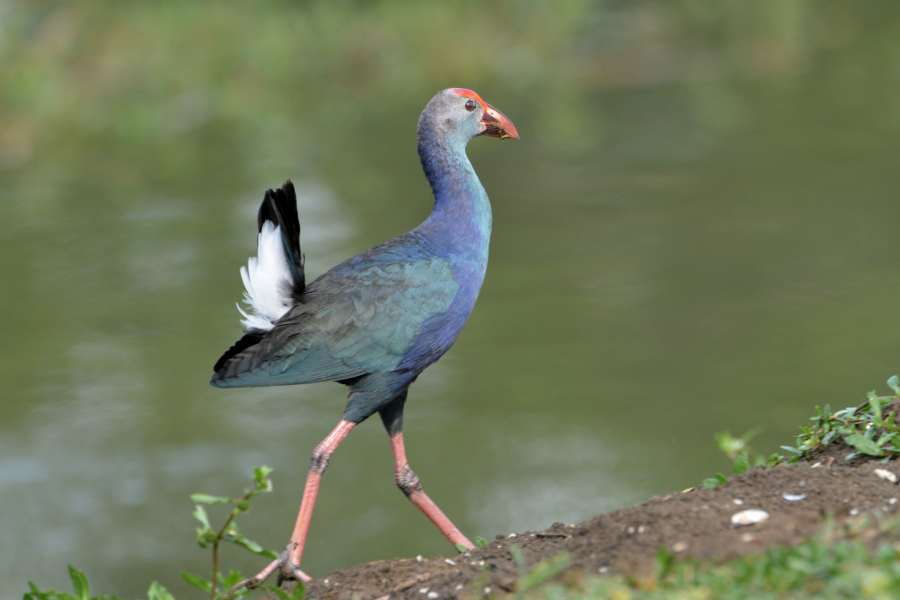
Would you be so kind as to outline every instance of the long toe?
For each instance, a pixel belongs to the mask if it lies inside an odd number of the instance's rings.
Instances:
[[[268,564],[255,575],[240,582],[233,587],[231,592],[236,592],[243,589],[253,589],[258,587],[271,577],[274,573],[278,573],[277,579],[279,585],[286,581],[300,581],[305,583],[311,581],[311,577],[290,561],[290,553],[286,550],[279,557]]]

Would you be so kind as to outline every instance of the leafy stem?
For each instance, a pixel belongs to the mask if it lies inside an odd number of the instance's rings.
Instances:
[[[230,573],[224,580],[220,572],[220,551],[222,542],[229,542],[239,546],[255,554],[269,558],[277,558],[276,554],[243,535],[238,528],[237,519],[240,514],[249,510],[253,498],[260,494],[270,492],[273,488],[270,477],[272,468],[263,466],[254,468],[253,485],[245,490],[241,496],[235,498],[198,493],[191,495],[191,499],[195,504],[193,515],[199,525],[196,530],[197,541],[201,548],[211,548],[211,573],[209,581],[189,573],[182,573],[183,578],[192,585],[209,593],[210,600],[230,600],[236,596],[233,592],[219,593],[220,580],[228,587],[234,583],[236,574]],[[211,524],[205,507],[211,505],[230,505],[231,509],[221,527],[215,529]]]

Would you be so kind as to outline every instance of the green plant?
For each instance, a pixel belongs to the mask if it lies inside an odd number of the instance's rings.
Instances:
[[[193,516],[198,523],[196,530],[196,541],[201,548],[210,549],[211,569],[209,578],[185,571],[181,573],[182,579],[190,585],[208,594],[211,600],[235,600],[248,597],[250,590],[233,588],[245,577],[238,571],[233,569],[223,574],[220,569],[220,550],[223,542],[230,543],[256,555],[274,559],[278,555],[243,535],[238,528],[237,517],[250,509],[253,498],[273,490],[271,478],[272,469],[266,466],[254,467],[252,484],[238,497],[219,496],[203,493],[194,493],[190,497],[194,504]],[[29,582],[29,589],[22,600],[121,600],[118,596],[105,594],[92,597],[86,575],[75,567],[69,566],[69,573],[74,593],[61,592],[51,589],[41,590],[34,582]],[[264,586],[264,590],[281,600],[301,600],[304,596],[304,588],[300,583],[290,592],[271,586]],[[147,593],[147,600],[174,600],[173,595],[157,582],[152,582]],[[206,506],[230,506],[221,526],[213,527]]]
[[[193,515],[199,525],[196,530],[196,541],[201,548],[209,548],[211,552],[211,573],[209,579],[187,572],[182,572],[182,578],[191,585],[209,594],[212,600],[244,597],[247,590],[227,591],[243,579],[240,573],[233,570],[224,575],[220,572],[220,549],[222,542],[227,542],[238,546],[254,554],[272,559],[277,558],[277,554],[243,535],[238,528],[237,519],[240,514],[249,510],[252,499],[261,494],[270,492],[274,487],[269,476],[273,470],[266,466],[254,468],[252,486],[246,489],[242,495],[237,497],[216,496],[204,493],[191,494],[191,499],[195,504]],[[226,505],[231,507],[222,525],[216,529],[212,526],[205,506]],[[220,582],[224,590],[220,589]]]
[[[776,452],[766,456],[754,453],[748,443],[758,432],[750,431],[736,437],[729,432],[716,433],[716,445],[731,460],[733,475],[740,475],[752,467],[769,466],[806,459],[814,453],[834,443],[841,442],[852,450],[844,457],[849,461],[860,455],[889,459],[900,455],[900,423],[897,418],[897,408],[900,404],[900,376],[892,375],[886,382],[892,393],[880,396],[876,391],[868,391],[866,403],[849,407],[833,412],[829,405],[815,406],[815,415],[810,418],[810,424],[804,425],[795,438],[794,444],[780,446],[786,454]],[[727,483],[729,477],[721,472],[703,480],[702,485],[705,489],[713,489]]]
[[[121,600],[118,596],[105,594],[97,595],[91,595],[88,581],[86,575],[81,571],[70,565],[68,569],[74,593],[63,592],[50,589],[42,590],[33,582],[28,583],[29,590],[23,596],[23,600]],[[173,596],[160,584],[154,581],[150,585],[147,592],[147,600],[174,600]]]
[[[735,436],[729,432],[718,432],[715,437],[717,448],[731,461],[732,475],[741,475],[752,467],[773,466],[783,461],[784,457],[777,453],[767,456],[753,452],[749,442],[758,432],[752,429],[739,436]],[[717,473],[701,482],[704,489],[713,489],[728,482],[728,476],[722,473]]]
[[[790,459],[794,461],[809,457],[812,453],[840,440],[852,449],[846,458],[851,459],[860,454],[875,457],[890,457],[900,455],[900,426],[897,419],[897,406],[900,401],[900,377],[893,375],[886,382],[892,394],[880,395],[873,391],[868,393],[866,402],[856,407],[848,407],[832,413],[830,406],[816,407],[816,414],[810,419],[811,423],[802,427],[793,446],[781,446],[790,455]]]

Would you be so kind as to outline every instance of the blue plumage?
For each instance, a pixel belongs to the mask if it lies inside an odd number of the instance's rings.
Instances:
[[[467,141],[479,132],[477,119],[469,119],[448,135],[440,114],[457,96],[439,93],[422,114],[418,129],[418,151],[435,197],[434,210],[419,227],[338,265],[301,289],[295,304],[267,331],[249,331],[250,342],[228,353],[217,363],[211,383],[218,387],[244,387],[338,381],[350,384],[351,403],[364,401],[365,406],[351,407],[356,418],[367,416],[392,400],[428,366],[437,360],[452,346],[473,308],[486,271],[491,227],[490,201],[465,152]],[[268,194],[260,210],[260,229],[267,218],[275,220],[276,213],[287,213],[279,221],[291,270],[303,278],[302,255],[293,236],[300,236],[296,210],[278,209],[269,196],[280,196],[293,203],[293,185]],[[372,397],[372,383],[382,397]]]
[[[287,551],[242,586],[255,587],[277,570],[286,578],[309,579],[299,568],[321,476],[332,452],[356,425],[378,411],[392,441],[397,485],[432,521],[455,546],[474,547],[427,495],[408,463],[402,433],[402,415],[409,385],[453,345],[474,307],[486,271],[491,230],[491,209],[488,197],[464,151],[471,137],[483,134],[501,138],[518,138],[514,124],[470,90],[452,88],[434,95],[420,116],[417,133],[419,154],[436,201],[430,216],[418,227],[338,265],[307,285],[299,239],[300,227],[293,186],[289,182],[279,190],[269,190],[259,210],[258,254],[242,270],[248,310],[241,310],[247,331],[216,363],[211,383],[218,387],[266,386],[336,381],[349,386],[349,400],[339,424],[314,450],[303,500]]]

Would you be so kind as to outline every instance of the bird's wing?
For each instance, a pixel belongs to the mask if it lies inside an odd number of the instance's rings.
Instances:
[[[292,182],[288,181],[279,189],[267,191],[258,211],[258,228],[257,255],[249,259],[247,265],[241,268],[241,277],[245,287],[244,301],[248,306],[246,310],[238,304],[238,309],[243,316],[242,322],[247,333],[270,330],[304,292],[305,286],[304,258],[300,246],[300,225],[295,192]]]
[[[368,373],[389,371],[397,368],[428,319],[447,312],[458,288],[448,262],[438,257],[418,258],[413,260],[379,259],[364,255],[344,263],[310,284],[301,300],[266,332],[249,333],[247,342],[240,341],[217,363],[212,384],[223,387],[259,386],[348,380]]]

